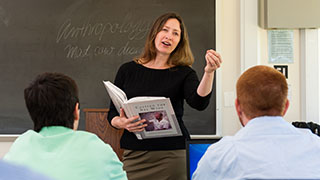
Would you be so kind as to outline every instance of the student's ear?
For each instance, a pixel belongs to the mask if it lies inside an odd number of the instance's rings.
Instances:
[[[286,101],[285,108],[283,112],[283,117],[285,115],[288,109],[289,105],[289,100],[287,99]]]
[[[242,113],[240,105],[238,98],[236,98],[235,103],[235,107],[238,117],[241,117]]]
[[[242,110],[241,105],[240,107],[240,103],[237,97],[235,101],[235,106],[238,117],[240,122],[243,127],[248,123],[248,120],[246,116]]]
[[[79,103],[76,103],[75,108],[73,113],[74,115],[74,121],[73,130],[77,130],[78,128],[79,123],[80,115]]]

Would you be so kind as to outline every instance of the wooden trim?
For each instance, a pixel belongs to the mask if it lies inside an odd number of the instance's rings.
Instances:
[[[98,109],[99,108],[94,109],[90,108],[86,108],[82,110],[85,112],[107,112],[110,110],[106,108]]]
[[[120,148],[120,141],[123,131],[123,129],[118,130],[118,129],[113,128],[109,123],[107,119],[107,117],[109,109],[84,109],[86,121],[86,131],[96,134],[100,139],[111,146],[118,156],[119,159],[122,160],[123,149]]]

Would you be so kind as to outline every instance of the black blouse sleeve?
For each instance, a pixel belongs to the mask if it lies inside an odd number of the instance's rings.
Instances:
[[[186,100],[186,101],[191,107],[196,109],[200,111],[205,109],[209,104],[212,91],[206,96],[204,97],[198,95],[197,91],[198,85],[199,87],[200,82],[195,71],[193,70],[189,72],[185,79],[184,84],[184,97]]]
[[[122,89],[124,81],[125,76],[124,72],[125,74],[125,67],[123,66],[121,66],[118,71],[115,78],[114,84],[121,89]],[[119,114],[111,99],[110,98],[110,103],[109,110],[107,118],[109,122],[109,123],[112,127],[111,123],[111,121],[115,116],[119,116]]]

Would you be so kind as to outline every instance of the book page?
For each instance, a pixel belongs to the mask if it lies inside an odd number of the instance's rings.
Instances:
[[[120,109],[127,100],[127,98],[125,94],[121,89],[117,87],[109,81],[103,81],[105,87],[110,97],[118,112],[119,113],[120,113]]]
[[[103,81],[104,85],[105,83],[106,88],[112,91],[113,94],[114,92],[114,96],[115,95],[120,99],[121,99],[122,102],[126,102],[127,100],[126,94],[119,88],[109,81]]]
[[[126,103],[141,102],[148,101],[159,100],[163,100],[167,98],[163,97],[155,97],[149,96],[151,97],[143,96],[138,96],[140,97],[135,97],[128,100]]]

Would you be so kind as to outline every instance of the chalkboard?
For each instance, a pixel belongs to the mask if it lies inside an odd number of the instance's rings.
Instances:
[[[102,80],[113,80],[120,65],[138,56],[144,45],[146,35],[154,19],[165,12],[177,12],[182,16],[189,32],[191,47],[196,60],[193,66],[201,79],[205,62],[204,56],[206,49],[215,48],[215,0],[199,0],[195,1],[189,0],[65,0],[61,1],[53,0],[0,0],[0,83],[0,134],[19,134],[32,127],[32,122],[26,109],[23,97],[23,90],[36,75],[45,72],[62,72],[72,77],[78,84],[80,91],[80,98],[81,108],[108,108],[109,98],[102,84]],[[184,120],[191,134],[215,134],[216,116],[216,100],[214,91],[210,105],[205,111],[199,112],[190,108],[186,104]],[[80,128],[84,129],[84,116],[81,112]]]

